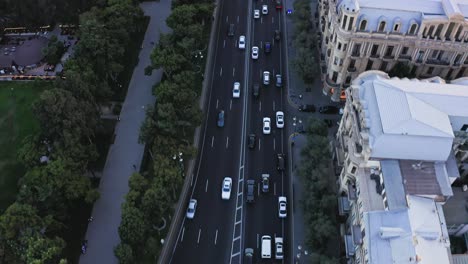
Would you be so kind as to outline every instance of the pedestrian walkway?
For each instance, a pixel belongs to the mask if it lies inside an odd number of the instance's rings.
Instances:
[[[140,5],[146,16],[151,17],[140,52],[138,65],[134,69],[120,116],[120,120],[115,130],[116,137],[114,143],[110,148],[99,187],[101,198],[95,202],[92,214],[93,220],[89,224],[85,239],[87,243],[86,254],[81,255],[80,264],[113,264],[119,262],[114,254],[114,247],[120,243],[118,230],[121,220],[121,206],[128,191],[128,179],[133,172],[139,169],[145,146],[138,143],[140,127],[145,117],[145,107],[154,104],[155,99],[152,95],[152,86],[161,80],[162,70],[154,71],[151,76],[144,75],[144,70],[150,63],[150,55],[155,43],[159,42],[159,34],[170,32],[165,21],[171,10],[171,0],[161,0],[157,2],[145,2]]]

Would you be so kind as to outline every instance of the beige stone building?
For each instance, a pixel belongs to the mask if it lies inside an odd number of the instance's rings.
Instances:
[[[323,93],[331,96],[333,101],[344,100],[344,90],[350,85],[352,80],[362,72],[370,70],[390,71],[397,62],[407,62],[412,68],[412,72],[418,78],[426,78],[438,76],[447,80],[468,76],[468,0],[319,0],[318,9],[318,14],[321,48],[321,65],[324,83]]]

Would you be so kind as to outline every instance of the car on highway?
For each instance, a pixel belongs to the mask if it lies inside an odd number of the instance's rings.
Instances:
[[[254,253],[254,249],[250,248],[246,248],[244,252],[244,262],[242,263],[247,264],[252,264],[253,262]]]
[[[271,43],[269,42],[265,42],[264,45],[264,52],[266,53],[270,53],[271,51]]]
[[[270,175],[268,174],[262,174],[261,184],[262,186],[262,192],[267,193],[269,190],[269,179]]]
[[[316,110],[314,105],[308,104],[303,104],[305,105],[300,105],[299,107],[299,111],[308,112],[315,112],[315,110]]]
[[[261,237],[261,258],[263,259],[267,259],[271,258],[271,236],[267,235],[265,235]]]
[[[241,35],[239,38],[239,49],[245,49],[246,42],[245,41],[245,36]]]
[[[266,71],[264,71],[263,74],[263,84],[265,85],[269,85],[270,81],[270,72]]]
[[[230,37],[234,36],[235,30],[235,25],[233,24],[231,24],[228,26],[227,35]]]
[[[275,6],[276,10],[281,10],[283,7],[281,1],[282,0],[276,0],[276,2]]]
[[[276,114],[276,127],[279,128],[283,128],[284,126],[284,113],[281,111],[277,111]]]
[[[233,98],[239,98],[240,96],[240,84],[239,82],[235,82],[233,86]]]
[[[255,148],[256,142],[256,135],[254,134],[249,134],[248,141],[248,145],[250,149],[251,149]]]
[[[285,169],[285,154],[279,153],[277,155],[277,170],[282,171]]]
[[[287,201],[286,197],[282,196],[281,196],[279,197],[278,198],[278,213],[280,218],[286,218],[287,216]]]
[[[254,12],[254,18],[256,19],[260,18],[260,10],[259,9],[255,9]]]
[[[278,87],[282,87],[282,76],[280,74],[276,74],[275,78],[276,80],[275,86]]]
[[[262,5],[262,13],[263,15],[267,15],[268,13],[268,6],[266,5]]]
[[[278,259],[282,259],[284,258],[283,245],[283,238],[281,237],[275,237],[275,258]]]
[[[257,46],[253,46],[252,49],[252,55],[251,53],[252,59],[256,60],[257,58],[258,60],[258,56],[259,48]]]
[[[252,88],[252,92],[255,99],[257,99],[259,96],[260,87],[258,83],[254,83]]]
[[[249,203],[253,203],[255,198],[254,199],[255,191],[255,180],[247,180],[247,196],[246,196],[248,204]]]
[[[280,30],[275,30],[274,33],[274,38],[277,42],[278,41],[281,39],[281,34]]]
[[[231,195],[232,181],[233,180],[229,177],[225,177],[222,184],[222,191],[221,196],[223,200],[229,200]]]
[[[264,117],[263,120],[263,134],[270,134],[271,132],[271,119],[267,117]]]
[[[335,106],[329,105],[325,106],[323,106],[318,109],[319,113],[326,114],[338,114],[339,112],[339,108]]]
[[[197,200],[195,199],[190,199],[187,210],[186,216],[188,219],[192,219],[194,218],[197,206]]]
[[[220,110],[218,114],[217,126],[220,127],[224,127],[224,118],[225,118],[224,114],[224,110]]]

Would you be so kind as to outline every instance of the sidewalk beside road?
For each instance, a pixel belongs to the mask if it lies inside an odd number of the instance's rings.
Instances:
[[[144,145],[138,143],[140,127],[145,118],[145,106],[154,104],[155,99],[152,95],[152,86],[161,80],[162,70],[155,70],[151,76],[144,75],[144,70],[150,63],[150,55],[154,46],[151,42],[158,43],[160,31],[165,33],[169,31],[165,21],[171,10],[171,0],[161,0],[157,2],[145,2],[140,5],[146,16],[151,17],[143,42],[139,57],[139,61],[134,70],[120,116],[121,120],[116,127],[114,144],[110,147],[100,184],[99,189],[101,195],[94,205],[92,212],[93,221],[89,223],[85,239],[89,241],[86,254],[81,255],[80,264],[88,264],[104,263],[108,264],[119,263],[114,254],[114,247],[120,243],[118,230],[121,220],[121,205],[129,189],[128,180],[131,174],[140,167],[144,151]]]

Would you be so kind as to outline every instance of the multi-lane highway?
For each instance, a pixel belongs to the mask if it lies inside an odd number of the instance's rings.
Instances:
[[[282,21],[283,11],[275,9],[276,1],[267,0],[245,1],[229,1],[219,0],[220,16],[218,21],[211,85],[209,92],[206,121],[202,134],[202,142],[197,164],[192,180],[190,198],[197,199],[197,207],[194,219],[185,219],[182,223],[171,259],[171,263],[201,263],[205,264],[218,263],[242,263],[244,248],[253,248],[255,263],[261,262],[260,255],[260,236],[284,237],[285,260],[274,260],[274,246],[272,246],[272,259],[263,263],[289,263],[289,254],[288,250],[289,238],[288,222],[292,211],[288,207],[288,216],[284,221],[278,217],[278,196],[283,195],[290,200],[287,170],[281,172],[276,169],[276,153],[287,153],[287,142],[286,127],[282,129],[277,128],[275,122],[275,111],[283,111],[287,117],[285,96],[286,96],[284,57],[283,37],[280,41],[274,41],[274,30],[283,31]],[[233,182],[230,200],[221,200],[221,185],[224,177],[231,177]],[[255,203],[246,204],[246,182],[249,178],[256,180]],[[262,173],[270,173],[270,190],[267,194],[260,191],[260,178]],[[271,134],[265,136],[262,132],[262,117],[271,117]],[[262,10],[262,5],[268,5],[268,14],[257,19],[253,18],[254,9]],[[256,147],[252,149],[247,148],[247,136],[252,133],[257,135]],[[241,86],[240,98],[233,98],[233,82],[239,82]],[[270,85],[266,86],[262,84],[262,71],[270,71]],[[251,60],[251,46],[258,46],[260,50],[258,60]],[[225,114],[224,127],[217,127],[218,114],[222,109]],[[260,84],[260,95],[256,100],[252,94],[252,87],[254,83]],[[275,74],[283,75],[283,88],[275,87]],[[246,50],[237,48],[240,35],[246,36]],[[264,52],[264,42],[270,42],[272,46],[270,54]],[[228,36],[230,24],[234,24],[234,36]]]

